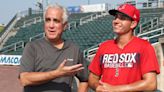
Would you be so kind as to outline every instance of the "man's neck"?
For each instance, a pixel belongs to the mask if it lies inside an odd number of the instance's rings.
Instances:
[[[123,49],[133,38],[135,36],[131,35],[127,36],[128,35],[121,35],[123,36],[119,36],[116,40],[117,44],[119,47],[119,48]]]
[[[64,45],[64,41],[61,39],[56,40],[52,40],[46,39],[49,40],[50,43],[55,47],[59,49],[62,49]]]
[[[62,49],[64,45],[64,41],[60,41],[58,42],[53,44],[53,46],[59,49]]]

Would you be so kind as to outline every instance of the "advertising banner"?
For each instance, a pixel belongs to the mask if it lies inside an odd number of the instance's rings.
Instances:
[[[107,4],[103,3],[105,4],[98,4],[86,5],[82,5],[80,6],[81,12],[85,12],[83,13],[90,12],[101,12],[106,10],[107,8]]]
[[[20,61],[21,55],[0,55],[0,65],[20,65]]]
[[[68,12],[73,13],[80,13],[81,12],[80,7],[81,6],[71,6],[67,7]]]

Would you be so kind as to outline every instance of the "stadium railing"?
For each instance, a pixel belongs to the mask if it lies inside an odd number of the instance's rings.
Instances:
[[[81,25],[90,21],[94,20],[95,19],[99,19],[97,18],[102,17],[108,15],[108,12],[107,11],[103,11],[103,12],[92,14],[85,17],[82,17],[80,20],[80,25]]]
[[[159,19],[160,18],[156,17],[152,19],[142,23],[139,25],[140,29],[139,27],[140,32],[142,32],[143,33],[148,31],[154,28],[155,27],[157,27],[159,23]]]
[[[30,37],[29,41],[31,41],[42,38],[46,35],[43,33],[39,33],[41,34],[38,34],[34,36]]]
[[[0,43],[1,45],[4,41],[4,40],[7,36],[16,23],[18,18],[17,13],[7,25],[4,29],[4,33],[1,35],[0,39]]]
[[[164,35],[164,27],[160,27],[162,28],[158,28],[147,32],[136,35],[139,37],[144,38],[152,43],[153,43],[157,42],[159,37],[163,35]]]
[[[17,42],[7,46],[0,50],[0,53],[3,54],[7,52],[15,51],[20,48],[24,48],[24,42],[22,41],[18,41],[20,42]]]

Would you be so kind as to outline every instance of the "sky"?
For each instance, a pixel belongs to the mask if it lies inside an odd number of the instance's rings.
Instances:
[[[40,1],[38,0],[1,0],[0,5],[0,24],[5,24],[5,25],[13,18],[16,13],[23,11],[28,10],[28,8],[37,9],[39,8],[36,6],[37,1]],[[61,5],[66,7],[71,6],[77,6],[81,5],[94,4],[107,3],[111,5],[115,5],[123,2],[127,0],[43,0],[44,6],[45,6],[47,2],[50,3],[57,3]]]

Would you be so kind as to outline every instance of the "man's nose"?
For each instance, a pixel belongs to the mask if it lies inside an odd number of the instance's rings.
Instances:
[[[114,25],[115,24],[119,23],[120,20],[117,16],[113,21]]]
[[[54,26],[54,22],[52,20],[49,25],[49,26],[53,28]]]

